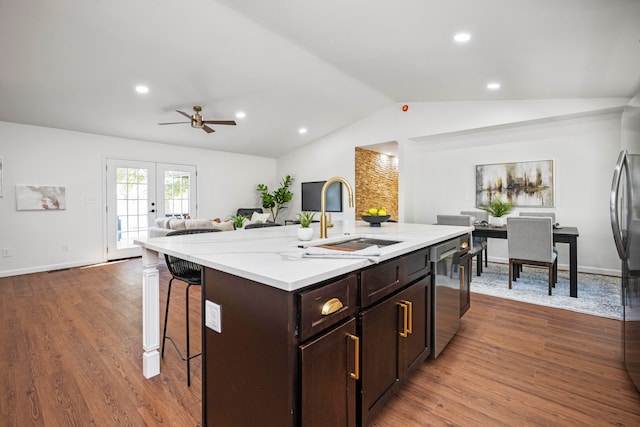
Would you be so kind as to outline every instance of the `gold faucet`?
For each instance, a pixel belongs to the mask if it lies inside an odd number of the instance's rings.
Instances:
[[[337,182],[342,182],[346,187],[348,191],[349,202],[349,206],[352,207],[354,206],[353,192],[352,188],[348,182],[344,178],[338,177],[333,177],[326,181],[322,188],[321,193],[321,205],[320,228],[320,238],[327,238],[327,228],[326,205],[326,193],[327,189],[332,183]]]

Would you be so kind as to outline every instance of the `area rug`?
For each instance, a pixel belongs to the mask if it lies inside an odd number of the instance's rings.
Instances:
[[[569,297],[569,271],[558,271],[558,282],[553,290],[553,296],[548,295],[547,279],[548,269],[525,266],[520,278],[513,284],[513,289],[508,289],[508,264],[491,263],[484,269],[480,277],[476,276],[476,267],[474,261],[471,291],[472,292],[557,308],[569,310],[612,319],[622,319],[621,293],[621,278],[583,273],[578,273],[578,298]]]

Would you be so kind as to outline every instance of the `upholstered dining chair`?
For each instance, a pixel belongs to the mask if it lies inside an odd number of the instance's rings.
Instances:
[[[460,214],[463,215],[470,215],[473,224],[478,224],[484,222],[488,225],[489,215],[486,211],[478,210],[471,211],[461,211]],[[483,249],[483,255],[476,260],[481,261],[484,257],[484,267],[488,267],[488,239],[484,237],[477,237],[473,236],[474,246],[481,245]]]
[[[189,308],[189,290],[191,286],[201,286],[201,281],[202,267],[198,264],[165,254],[165,262],[172,277],[169,282],[167,296],[163,331],[161,356],[164,357],[166,339],[169,340],[173,345],[182,361],[186,362],[187,366],[187,385],[190,386],[190,360],[201,355],[201,352],[192,356],[190,347]],[[182,281],[187,285],[185,291],[185,302],[186,348],[186,356],[182,353],[175,341],[172,337],[167,335],[167,328],[172,285],[174,280]],[[187,229],[185,230],[177,230],[169,232],[166,236],[172,236],[213,232],[222,231],[218,229]]]
[[[512,281],[518,279],[521,265],[533,265],[546,267],[548,271],[548,294],[552,296],[552,289],[557,281],[557,253],[553,247],[553,236],[552,221],[550,217],[520,217],[507,217],[507,233],[509,264],[509,289],[512,289]]]
[[[556,217],[555,212],[546,212],[536,211],[534,212],[519,212],[519,216],[540,217],[550,217],[552,221],[552,225],[556,223]]]
[[[437,224],[442,225],[471,226],[473,221],[471,216],[467,215],[437,215]],[[472,257],[476,257],[476,272],[477,276],[480,276],[482,271],[482,256],[484,247],[481,242],[477,242],[472,237],[472,246],[470,249],[470,253]]]

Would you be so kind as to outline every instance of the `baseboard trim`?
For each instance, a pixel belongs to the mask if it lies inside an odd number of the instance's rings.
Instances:
[[[616,277],[621,277],[621,270],[616,270],[605,268],[597,268],[578,265],[578,273],[596,274],[600,275]],[[503,264],[508,264],[508,259],[506,258],[489,257],[487,261]],[[558,264],[558,269],[564,271],[569,271],[569,264]]]
[[[56,264],[19,269],[0,271],[0,277],[7,277],[28,274],[44,272],[54,272],[59,270],[63,270],[71,268],[81,267],[89,265],[101,263],[106,261],[102,259],[97,260],[87,260],[68,263]]]

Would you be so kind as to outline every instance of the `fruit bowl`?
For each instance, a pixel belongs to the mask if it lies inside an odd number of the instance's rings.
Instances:
[[[371,227],[380,227],[381,223],[385,222],[390,219],[390,215],[381,216],[375,215],[360,215],[361,219],[369,223]]]

